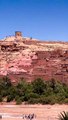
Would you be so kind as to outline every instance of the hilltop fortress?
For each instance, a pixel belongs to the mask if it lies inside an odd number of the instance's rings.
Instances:
[[[6,50],[4,49],[8,50],[12,48],[17,48],[19,45],[19,47],[25,45],[26,44],[30,44],[34,42],[35,44],[36,40],[36,39],[29,38],[27,37],[23,37],[21,32],[20,31],[16,31],[15,34],[15,36],[9,36],[1,40],[0,41],[0,50]]]
[[[47,42],[43,41],[40,41],[36,39],[25,37],[23,37],[21,32],[20,31],[16,31],[15,34],[15,36],[11,36],[7,37],[2,40],[0,40],[0,50],[4,50],[4,49],[8,50],[12,47],[18,48],[16,47],[21,46],[27,46],[31,47],[29,46],[30,44],[32,49],[33,47],[33,50],[37,50],[40,51],[38,50],[46,51],[44,50],[49,51],[56,49],[61,49],[66,50],[68,47],[68,43],[66,42],[67,43],[63,42],[59,42],[51,41],[52,42],[46,41]]]
[[[21,32],[17,31],[15,32],[15,36],[11,36],[4,38],[6,39],[0,40],[0,76],[4,76],[7,75],[11,78],[12,82],[17,82],[22,76],[25,80],[29,81],[33,80],[38,77],[40,77],[46,80],[53,78],[60,80],[64,82],[68,82],[68,42],[58,42],[50,41],[52,42],[46,41],[41,41],[31,38],[23,37]]]

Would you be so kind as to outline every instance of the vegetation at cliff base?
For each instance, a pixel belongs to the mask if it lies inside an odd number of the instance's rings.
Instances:
[[[67,105],[68,101],[68,85],[59,81],[56,80],[52,78],[52,79],[47,81],[45,80],[40,79],[42,78],[38,78],[30,83],[26,82],[25,80],[21,79],[20,82],[15,85],[12,84],[10,79],[7,77],[2,77],[4,78],[0,78],[0,102],[4,101],[7,102],[16,101],[16,104],[21,104],[23,102],[30,104],[36,104],[34,103],[39,104],[37,103],[46,104],[53,104],[57,103],[61,104],[66,103]]]

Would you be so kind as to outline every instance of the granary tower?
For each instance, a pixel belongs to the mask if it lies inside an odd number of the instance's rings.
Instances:
[[[16,39],[21,40],[22,38],[22,32],[20,31],[15,31],[15,37]]]
[[[22,32],[18,31],[15,31],[15,37],[22,37]]]

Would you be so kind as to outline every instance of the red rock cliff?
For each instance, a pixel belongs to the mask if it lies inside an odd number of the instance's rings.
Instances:
[[[14,37],[9,37],[4,40],[0,41],[0,76],[8,75],[12,80],[12,82],[16,82],[21,77],[25,78],[25,80],[30,81],[38,77],[40,77],[46,80],[53,78],[63,81],[68,82],[68,42],[48,42],[40,41],[33,39],[27,38],[23,38],[18,36],[18,39]]]

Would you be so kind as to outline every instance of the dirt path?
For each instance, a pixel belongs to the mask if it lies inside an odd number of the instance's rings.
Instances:
[[[60,112],[64,111],[68,111],[68,105],[59,105],[55,104],[57,105],[0,105],[0,115],[2,115],[2,120],[29,120],[31,119],[27,119],[27,117],[30,113],[30,115],[34,114],[34,118],[31,120],[58,120],[58,116],[60,113]]]

